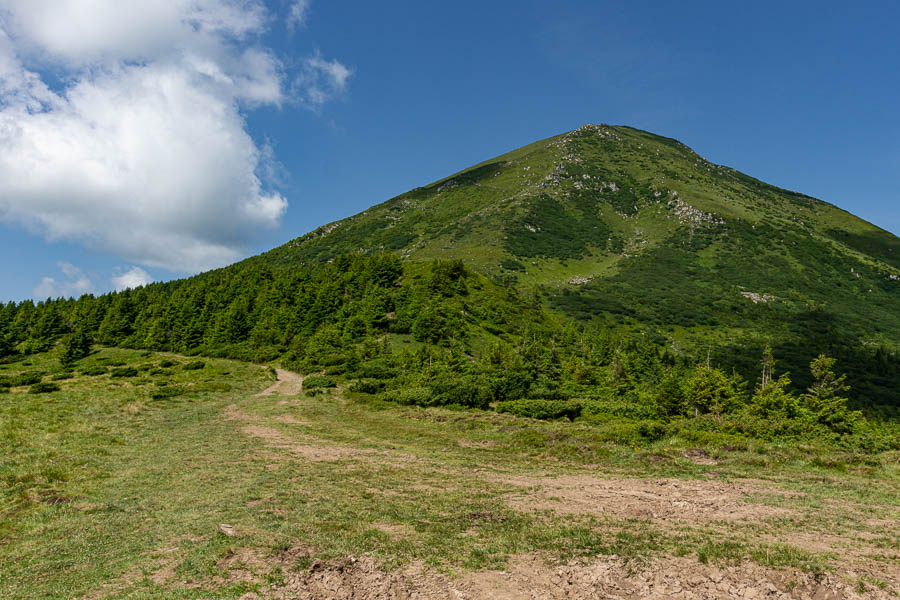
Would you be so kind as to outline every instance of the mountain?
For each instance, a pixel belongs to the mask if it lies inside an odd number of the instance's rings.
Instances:
[[[775,338],[795,371],[815,348],[840,346],[843,354],[853,354],[861,347],[900,346],[900,238],[824,201],[772,186],[730,168],[711,163],[680,142],[628,127],[587,124],[576,130],[528,145],[397,197],[354,216],[324,226],[262,256],[271,263],[317,263],[346,252],[393,252],[410,262],[457,258],[474,270],[507,284],[542,287],[550,306],[571,317],[635,329],[652,329],[654,336],[677,348],[715,343],[724,357],[736,348]]]
[[[772,345],[778,373],[790,372],[800,392],[813,382],[807,367],[820,352],[833,355],[853,383],[852,398],[860,407],[900,408],[900,238],[825,202],[769,185],[730,168],[712,164],[678,141],[628,127],[587,124],[574,131],[528,145],[325,226],[259,256],[191,278],[100,297],[8,305],[0,310],[0,355],[47,350],[59,339],[81,329],[103,344],[268,361],[277,358],[302,370],[330,369],[342,373],[371,358],[376,340],[396,363],[377,372],[405,374],[389,386],[456,386],[454,376],[439,385],[433,371],[435,360],[459,370],[470,360],[491,372],[501,364],[522,372],[519,393],[533,385],[551,397],[601,393],[589,386],[605,381],[604,393],[647,400],[668,372],[707,363],[755,382],[765,346]],[[418,365],[420,379],[406,381],[409,364]],[[472,390],[485,385],[480,374],[472,374]],[[417,351],[415,359],[396,358]]]

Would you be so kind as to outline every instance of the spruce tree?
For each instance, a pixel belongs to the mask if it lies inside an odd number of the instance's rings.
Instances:
[[[67,367],[72,365],[79,360],[85,357],[90,353],[91,345],[91,341],[83,329],[79,328],[63,342],[63,351],[60,360],[61,364]]]
[[[859,411],[850,411],[847,406],[848,399],[840,394],[849,390],[850,386],[846,384],[846,375],[837,376],[833,369],[837,360],[821,354],[811,363],[810,367],[814,380],[807,393],[803,395],[803,400],[816,417],[819,423],[828,427],[837,433],[850,433],[862,415]]]

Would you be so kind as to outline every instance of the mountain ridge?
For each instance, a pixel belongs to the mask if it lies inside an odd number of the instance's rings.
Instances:
[[[893,238],[893,245],[897,251],[895,257],[878,256],[882,260],[888,259],[894,269],[900,269],[900,242],[889,232],[862,220],[848,212],[826,202],[801,193],[777,187],[741,173],[735,169],[711,163],[679,141],[629,127],[588,124],[570,132],[551,137],[481,162],[451,175],[392,198],[357,214],[322,226],[285,244],[282,248],[288,247],[315,246],[318,238],[324,238],[339,228],[349,226],[368,221],[371,226],[371,217],[391,219],[391,215],[378,214],[387,211],[402,212],[402,203],[409,207],[414,202],[436,196],[442,196],[453,203],[452,190],[459,186],[480,188],[481,196],[478,203],[483,205],[476,210],[454,215],[465,220],[472,219],[472,215],[489,215],[495,207],[490,206],[492,201],[509,202],[520,196],[548,193],[553,196],[554,188],[560,189],[560,170],[565,173],[573,159],[579,159],[571,153],[558,152],[556,156],[546,156],[548,150],[554,147],[563,148],[575,138],[590,133],[620,142],[624,132],[631,137],[630,142],[642,143],[637,138],[673,149],[709,172],[729,175],[760,190],[765,194],[776,194],[800,204],[807,204],[807,211],[814,207],[830,213],[824,217],[852,222],[852,229],[847,231],[859,230],[888,239]],[[397,223],[390,223],[384,228],[388,234],[381,239],[376,235],[367,237],[365,232],[351,237],[359,243],[357,250],[369,251],[382,250],[403,250],[405,258],[416,258],[421,255],[433,258],[434,248],[427,248],[431,240],[416,231],[398,231]],[[693,193],[676,184],[669,191],[675,195],[668,199],[682,223],[694,219],[696,225],[700,226],[704,215],[724,213],[724,217],[747,217],[745,207],[734,205],[730,211],[721,202],[717,205],[702,194]],[[497,187],[483,184],[487,170],[496,178],[509,168],[524,162],[526,171],[538,172],[544,166],[538,181],[531,181],[507,194],[498,193]],[[623,195],[618,182],[612,181],[606,191],[619,196]],[[664,173],[658,187],[664,187],[673,180]],[[537,156],[536,165],[522,160],[542,152],[545,156]],[[577,189],[584,189],[583,185],[569,181],[569,185]],[[618,211],[617,216],[634,217],[627,211]],[[301,258],[307,258],[310,253],[300,251]],[[847,250],[857,250],[850,245],[844,244]],[[463,256],[463,260],[474,262],[472,258]],[[656,174],[665,171],[657,167]],[[550,165],[555,166],[554,170],[546,169]],[[562,190],[565,195],[572,188]],[[620,197],[619,208],[624,207]],[[284,251],[278,248],[268,252]],[[451,246],[440,250],[453,250]]]

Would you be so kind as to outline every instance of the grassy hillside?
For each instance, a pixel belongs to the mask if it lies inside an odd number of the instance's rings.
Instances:
[[[654,440],[624,438],[621,421],[538,421],[509,414],[390,405],[341,385],[326,391],[283,375],[280,383],[260,365],[134,350],[98,349],[64,370],[53,352],[0,366],[0,375],[20,382],[40,380],[59,389],[33,394],[34,383],[14,385],[0,400],[0,595],[21,600],[58,598],[123,599],[257,599],[371,597],[483,598],[488,597],[587,597],[598,592],[630,598],[649,588],[700,596],[726,594],[887,598],[899,593],[900,496],[897,451],[866,453],[791,443],[746,442],[708,443],[674,430]],[[270,395],[258,394],[276,382]]]

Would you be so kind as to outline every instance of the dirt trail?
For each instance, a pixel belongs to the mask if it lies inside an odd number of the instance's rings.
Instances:
[[[304,377],[298,374],[288,371],[280,369],[276,369],[276,382],[255,396],[263,396],[276,394],[287,395],[298,395],[302,390]]]

